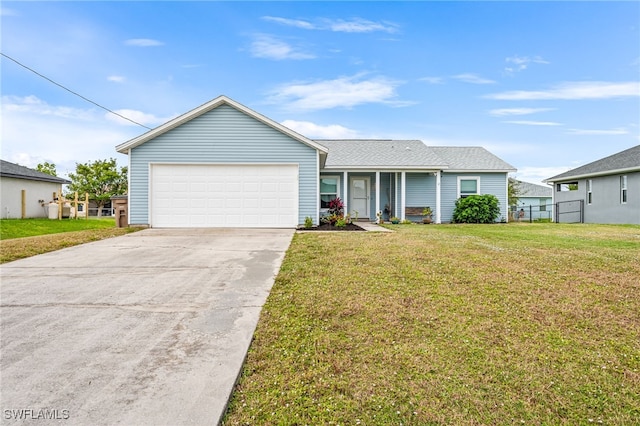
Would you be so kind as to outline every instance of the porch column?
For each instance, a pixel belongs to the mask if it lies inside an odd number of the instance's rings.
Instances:
[[[394,171],[394,180],[395,178],[394,185],[394,189],[395,193],[394,200],[394,205],[393,212],[396,217],[398,217],[398,207],[399,209],[398,200],[398,173]]]
[[[436,215],[435,219],[435,223],[440,224],[441,222],[441,171],[438,170],[436,173],[436,209],[435,211]]]
[[[401,199],[400,214],[400,218],[401,220],[405,220],[406,201],[406,172],[402,170],[401,175]]]
[[[348,203],[348,172],[344,170],[343,175],[343,185],[342,200],[344,204],[344,213],[345,215],[349,214]]]
[[[381,211],[380,206],[380,172],[376,171],[375,175],[376,183],[376,191],[375,212],[377,218],[377,213]]]

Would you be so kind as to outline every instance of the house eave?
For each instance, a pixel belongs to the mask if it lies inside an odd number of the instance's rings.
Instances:
[[[510,173],[515,172],[518,170],[513,168],[511,169],[455,169],[443,170],[444,173]]]
[[[54,177],[51,179],[38,177],[21,175],[8,173],[2,173],[0,176],[1,177],[19,179],[36,181],[49,183],[56,184],[70,184],[71,181],[61,178]]]
[[[268,126],[273,128],[308,146],[318,150],[321,154],[326,156],[328,152],[327,148],[268,118],[223,95],[216,98],[174,119],[120,145],[116,146],[116,151],[123,154],[129,154],[130,150],[179,126],[195,118],[224,104],[228,105],[244,113]]]
[[[368,165],[364,166],[344,165],[338,166],[326,166],[321,170],[334,171],[347,171],[370,172],[380,171],[391,172],[399,171],[420,172],[436,172],[447,168],[444,166],[432,166],[428,167],[412,166],[372,166]]]
[[[617,174],[633,172],[640,172],[640,167],[631,167],[627,168],[618,169],[603,171],[590,173],[586,173],[561,177],[553,177],[542,181],[545,183],[552,184],[558,182],[564,182],[564,181],[580,179],[592,177],[598,177]]]

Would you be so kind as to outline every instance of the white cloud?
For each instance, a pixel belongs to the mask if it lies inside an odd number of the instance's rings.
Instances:
[[[397,25],[389,23],[384,23],[369,21],[364,19],[356,18],[351,20],[325,20],[332,31],[340,32],[361,33],[380,31],[391,33],[397,32]]]
[[[530,63],[549,64],[549,62],[543,59],[539,56],[531,57],[526,56],[522,57],[515,55],[504,60],[509,64],[513,65],[505,67],[505,72],[510,73],[519,72],[527,69]]]
[[[86,110],[63,106],[53,106],[43,101],[35,96],[31,95],[26,97],[10,96],[2,96],[2,110],[9,113],[13,112],[18,113],[36,116],[50,116],[62,118],[71,118],[77,120],[89,120],[93,118],[93,112],[90,110]],[[7,119],[3,120],[6,124]]]
[[[251,45],[251,54],[255,57],[276,60],[282,60],[289,59],[298,60],[311,59],[315,58],[315,55],[301,51],[301,50],[270,35],[257,35]]]
[[[368,79],[362,79],[360,74],[349,77],[341,77],[336,79],[311,82],[300,82],[284,84],[276,88],[269,96],[269,102],[276,104],[285,105],[287,109],[309,111],[342,107],[347,108],[366,103],[382,103],[394,106],[404,106],[408,103],[392,100],[397,96],[396,89],[401,82],[382,77],[375,77]]]
[[[521,181],[547,186],[547,185],[542,182],[547,179],[567,171],[575,167],[576,166],[562,166],[548,167],[526,166],[518,168],[515,178]]]
[[[625,135],[629,133],[626,129],[622,128],[613,129],[607,130],[600,130],[594,129],[590,130],[588,129],[578,129],[572,128],[567,130],[565,133],[569,134],[578,135]]]
[[[515,124],[522,125],[543,126],[559,126],[564,125],[556,122],[542,121],[518,120],[514,120],[512,121],[503,121],[503,123]]]
[[[505,108],[501,109],[493,109],[489,111],[489,115],[500,117],[500,116],[523,115],[527,115],[542,112],[551,111],[556,109],[554,108]]]
[[[154,115],[131,109],[119,109],[114,111],[122,116],[141,124],[150,127],[154,127],[169,121],[172,117],[167,118],[157,117]],[[107,112],[105,114],[105,118],[112,122],[123,125],[129,125],[134,126],[135,124],[116,115]]]
[[[121,83],[125,81],[125,77],[123,76],[113,75],[107,77],[107,80],[112,82]]]
[[[557,85],[548,90],[538,91],[510,91],[486,95],[485,98],[503,100],[569,100],[592,99],[603,99],[634,96],[640,96],[640,82],[622,82],[618,83],[612,82],[594,81],[590,82],[568,82]]]
[[[495,81],[488,79],[483,78],[475,74],[471,73],[465,73],[461,74],[455,75],[451,77],[460,81],[473,84],[492,84],[496,83]]]
[[[317,29],[315,25],[308,21],[292,19],[277,17],[268,16],[264,16],[260,19],[267,21],[273,22],[284,25],[289,26],[305,29],[310,29],[308,30]]]
[[[441,77],[422,77],[424,78],[420,78],[419,81],[424,81],[431,84],[442,84],[444,83],[444,79]]]
[[[360,18],[354,18],[349,20],[339,19],[330,19],[322,18],[312,21],[308,20],[283,18],[281,17],[265,16],[261,19],[268,21],[277,23],[283,25],[290,26],[302,29],[313,30],[324,30],[336,32],[359,33],[365,33],[381,31],[381,32],[394,33],[398,31],[398,25],[390,22],[376,22]]]
[[[340,125],[330,125],[324,126],[316,124],[312,122],[305,121],[285,120],[281,124],[286,127],[291,129],[309,138],[328,139],[342,139],[357,138],[358,134],[355,130],[349,129]]]
[[[39,162],[48,161],[56,164],[58,172],[62,175],[75,170],[75,162],[82,163],[99,159],[117,158],[119,165],[127,165],[127,157],[115,152],[115,146],[122,143],[143,132],[143,128],[116,126],[105,120],[101,110],[93,109],[82,109],[59,105],[52,105],[34,96],[23,97],[2,96],[2,158],[29,167],[35,167]]]
[[[145,47],[149,47],[160,46],[164,45],[164,43],[160,41],[152,39],[141,38],[139,39],[129,39],[125,41],[125,44],[130,46]]]

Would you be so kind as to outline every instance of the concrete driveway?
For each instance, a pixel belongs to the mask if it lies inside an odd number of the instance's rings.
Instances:
[[[2,265],[0,294],[1,358],[0,404],[2,423],[12,424],[16,418],[26,419],[25,424],[144,425],[218,424],[250,344],[259,315],[293,235],[294,230],[228,229],[148,229],[133,234],[70,248]]]

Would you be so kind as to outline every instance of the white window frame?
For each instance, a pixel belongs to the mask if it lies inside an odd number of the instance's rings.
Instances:
[[[587,179],[587,203],[588,205],[592,204],[592,179]]]
[[[481,185],[480,176],[458,176],[457,179],[457,199],[461,198],[466,197],[472,195],[481,195]],[[474,194],[461,194],[461,181],[463,180],[476,180],[476,193]]]
[[[628,200],[627,197],[628,193],[627,189],[627,181],[628,183],[627,175],[624,175],[620,176],[620,200],[621,204],[626,204]]]
[[[336,179],[336,198],[341,196],[341,189],[340,185],[341,181],[340,175],[322,175],[318,184],[319,186],[319,200],[320,210],[324,212],[328,211],[328,208],[322,208],[322,195],[335,194],[332,192],[330,193],[321,191],[322,184],[321,179]]]

